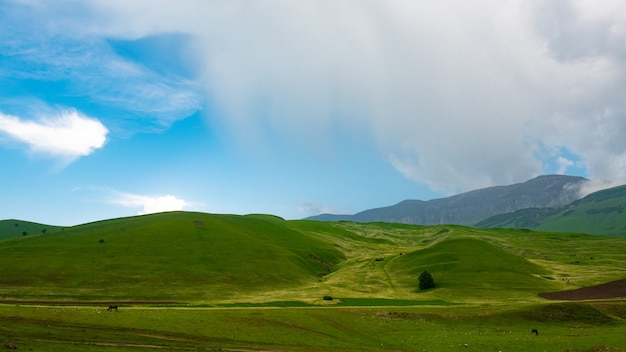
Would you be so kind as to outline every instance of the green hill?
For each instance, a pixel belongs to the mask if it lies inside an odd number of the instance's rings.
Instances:
[[[553,283],[541,277],[550,273],[548,269],[535,264],[524,258],[483,240],[472,238],[447,239],[425,249],[413,252],[398,258],[390,266],[389,271],[401,278],[405,284],[415,284],[416,279],[425,269],[437,279],[437,288],[450,292],[450,295],[460,292],[469,297],[479,297],[492,296],[495,290],[498,296],[503,295],[504,291],[508,291],[507,295],[517,295],[523,292],[544,292],[554,288]]]
[[[561,208],[532,208],[520,210],[511,213],[498,215],[484,220],[475,225],[481,228],[526,228],[544,231],[550,231],[570,233],[578,232],[592,234],[626,236],[626,217],[624,213],[626,206],[626,186],[620,186],[593,193],[581,199]]]
[[[14,237],[23,236],[43,234],[50,234],[61,230],[64,228],[57,226],[45,225],[43,224],[18,220],[11,219],[7,220],[0,220],[0,241],[5,239]]]
[[[572,232],[580,232],[592,234],[617,235],[626,236],[626,216],[624,213],[626,206],[626,186],[621,186],[596,192],[561,209],[556,214],[548,214],[535,229],[547,231]]]
[[[264,304],[268,302],[299,302],[307,304],[332,304],[336,302],[375,299],[386,304],[416,302],[537,301],[538,293],[577,288],[624,278],[626,274],[622,264],[626,261],[626,238],[537,232],[522,230],[480,229],[451,225],[427,226],[383,223],[324,222],[303,220],[288,221],[270,215],[222,215],[186,212],[172,212],[94,222],[44,234],[11,237],[0,242],[0,301],[114,301],[118,302],[159,301],[199,304]],[[432,272],[437,288],[419,292],[417,278],[424,269]],[[340,299],[329,302],[321,300],[324,295]]]
[[[240,216],[177,212],[103,221],[74,227],[50,236],[22,237],[0,243],[3,255],[0,261],[0,285],[12,287],[4,294],[22,298],[30,296],[39,297],[46,291],[53,297],[81,300],[109,298],[113,299],[152,300],[224,299],[251,292],[258,293],[309,284],[330,271],[343,257],[342,253],[327,241],[289,227],[286,221],[271,216]]]

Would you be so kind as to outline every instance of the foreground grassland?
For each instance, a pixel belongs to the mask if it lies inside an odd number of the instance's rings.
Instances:
[[[107,312],[105,307],[58,307],[0,306],[0,335],[4,339],[3,344],[12,343],[20,349],[38,351],[131,351],[157,349],[161,351],[189,350],[262,351],[544,351],[626,351],[626,327],[621,319],[626,318],[626,309],[620,304],[593,304],[567,303],[563,304],[500,306],[409,307],[354,307],[350,308],[330,307],[302,308],[175,308],[123,307],[117,312]],[[539,330],[539,336],[530,335],[531,328]]]
[[[607,302],[561,302],[542,299],[538,293],[575,289],[626,278],[626,238],[536,232],[520,230],[487,230],[456,226],[422,226],[376,223],[289,221],[266,215],[242,216],[178,212],[104,221],[42,233],[14,236],[0,241],[0,349],[14,346],[20,349],[38,351],[233,350],[244,351],[626,351],[626,305],[617,298]],[[435,278],[436,288],[419,292],[417,278],[426,269]],[[119,311],[107,312],[108,303],[118,304]],[[539,336],[531,336],[530,329],[539,329]]]

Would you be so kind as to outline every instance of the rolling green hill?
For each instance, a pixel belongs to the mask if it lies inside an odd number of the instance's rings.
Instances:
[[[250,292],[262,292],[294,287],[315,282],[343,259],[343,254],[327,241],[289,227],[287,222],[270,216],[246,216],[216,215],[178,212],[103,221],[74,227],[57,234],[33,237],[22,237],[1,243],[0,284],[5,291],[9,287],[13,297],[41,296],[43,292],[50,292],[50,297],[62,297],[79,300],[90,299],[171,300],[208,299],[233,297]]]
[[[61,230],[64,228],[57,226],[45,225],[43,224],[25,221],[11,219],[9,220],[0,220],[0,241],[4,239],[21,236],[35,235],[40,234],[50,234]]]
[[[89,301],[161,301],[198,304],[214,304],[280,302],[301,302],[307,304],[336,304],[342,300],[370,299],[405,302],[537,301],[538,293],[576,288],[625,278],[626,238],[546,233],[523,230],[485,230],[453,225],[428,226],[379,223],[288,221],[270,215],[222,215],[186,212],[172,212],[101,221],[77,226],[51,233],[16,237],[0,241],[0,300]],[[417,278],[423,269],[433,273],[437,287],[427,291],[418,291]],[[329,302],[321,300],[324,295],[339,298]]]
[[[592,234],[626,236],[626,217],[624,213],[626,206],[626,186],[620,186],[593,193],[564,207],[558,208],[534,208],[519,210],[511,213],[498,215],[487,219],[476,224],[477,227],[486,228],[526,228],[545,231],[565,232],[569,233],[578,232]]]
[[[439,282],[437,288],[453,296],[456,291],[472,297],[484,297],[494,293],[500,296],[506,291],[511,295],[518,295],[523,292],[529,293],[549,291],[554,288],[553,283],[540,276],[550,274],[549,269],[533,263],[523,257],[507,251],[498,246],[483,240],[472,238],[455,238],[442,241],[422,250],[415,251],[400,257],[391,264],[389,270],[396,277],[401,278],[406,284],[415,283],[415,278],[419,276],[424,270],[428,270]],[[505,282],[510,284],[505,286]]]

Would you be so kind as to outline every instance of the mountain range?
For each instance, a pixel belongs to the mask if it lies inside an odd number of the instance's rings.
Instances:
[[[582,177],[562,175],[543,175],[521,183],[504,186],[491,187],[472,191],[449,197],[426,201],[418,200],[406,200],[391,206],[366,210],[353,215],[325,214],[306,218],[310,220],[331,221],[375,222],[385,222],[426,225],[454,224],[488,228],[527,228],[547,231],[568,232],[583,232],[593,234],[626,235],[626,219],[623,215],[623,211],[626,206],[626,186],[615,187],[590,194],[581,199],[581,187],[590,180]]]
[[[506,186],[497,186],[472,191],[445,198],[435,199],[427,201],[417,200],[405,200],[395,205],[367,210],[351,215],[322,214],[308,218],[312,220],[333,221],[344,220],[358,222],[387,222],[428,225],[448,224],[471,225],[495,215],[512,212],[520,209],[554,207],[565,205],[579,198],[579,191],[581,184],[589,180],[582,177],[559,175],[546,175],[537,177],[525,182]]]
[[[555,208],[533,208],[521,209],[511,213],[497,215],[486,219],[473,226],[483,228],[527,228],[535,230],[559,232],[580,233],[603,235],[615,235],[626,236],[626,217],[624,213],[626,206],[626,185],[624,185],[595,192],[564,206]]]

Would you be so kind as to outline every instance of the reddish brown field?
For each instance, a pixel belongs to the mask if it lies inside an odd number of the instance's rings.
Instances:
[[[624,279],[593,286],[585,287],[579,289],[538,294],[542,297],[553,300],[587,300],[610,299],[618,298],[622,297],[626,299],[626,279]]]

